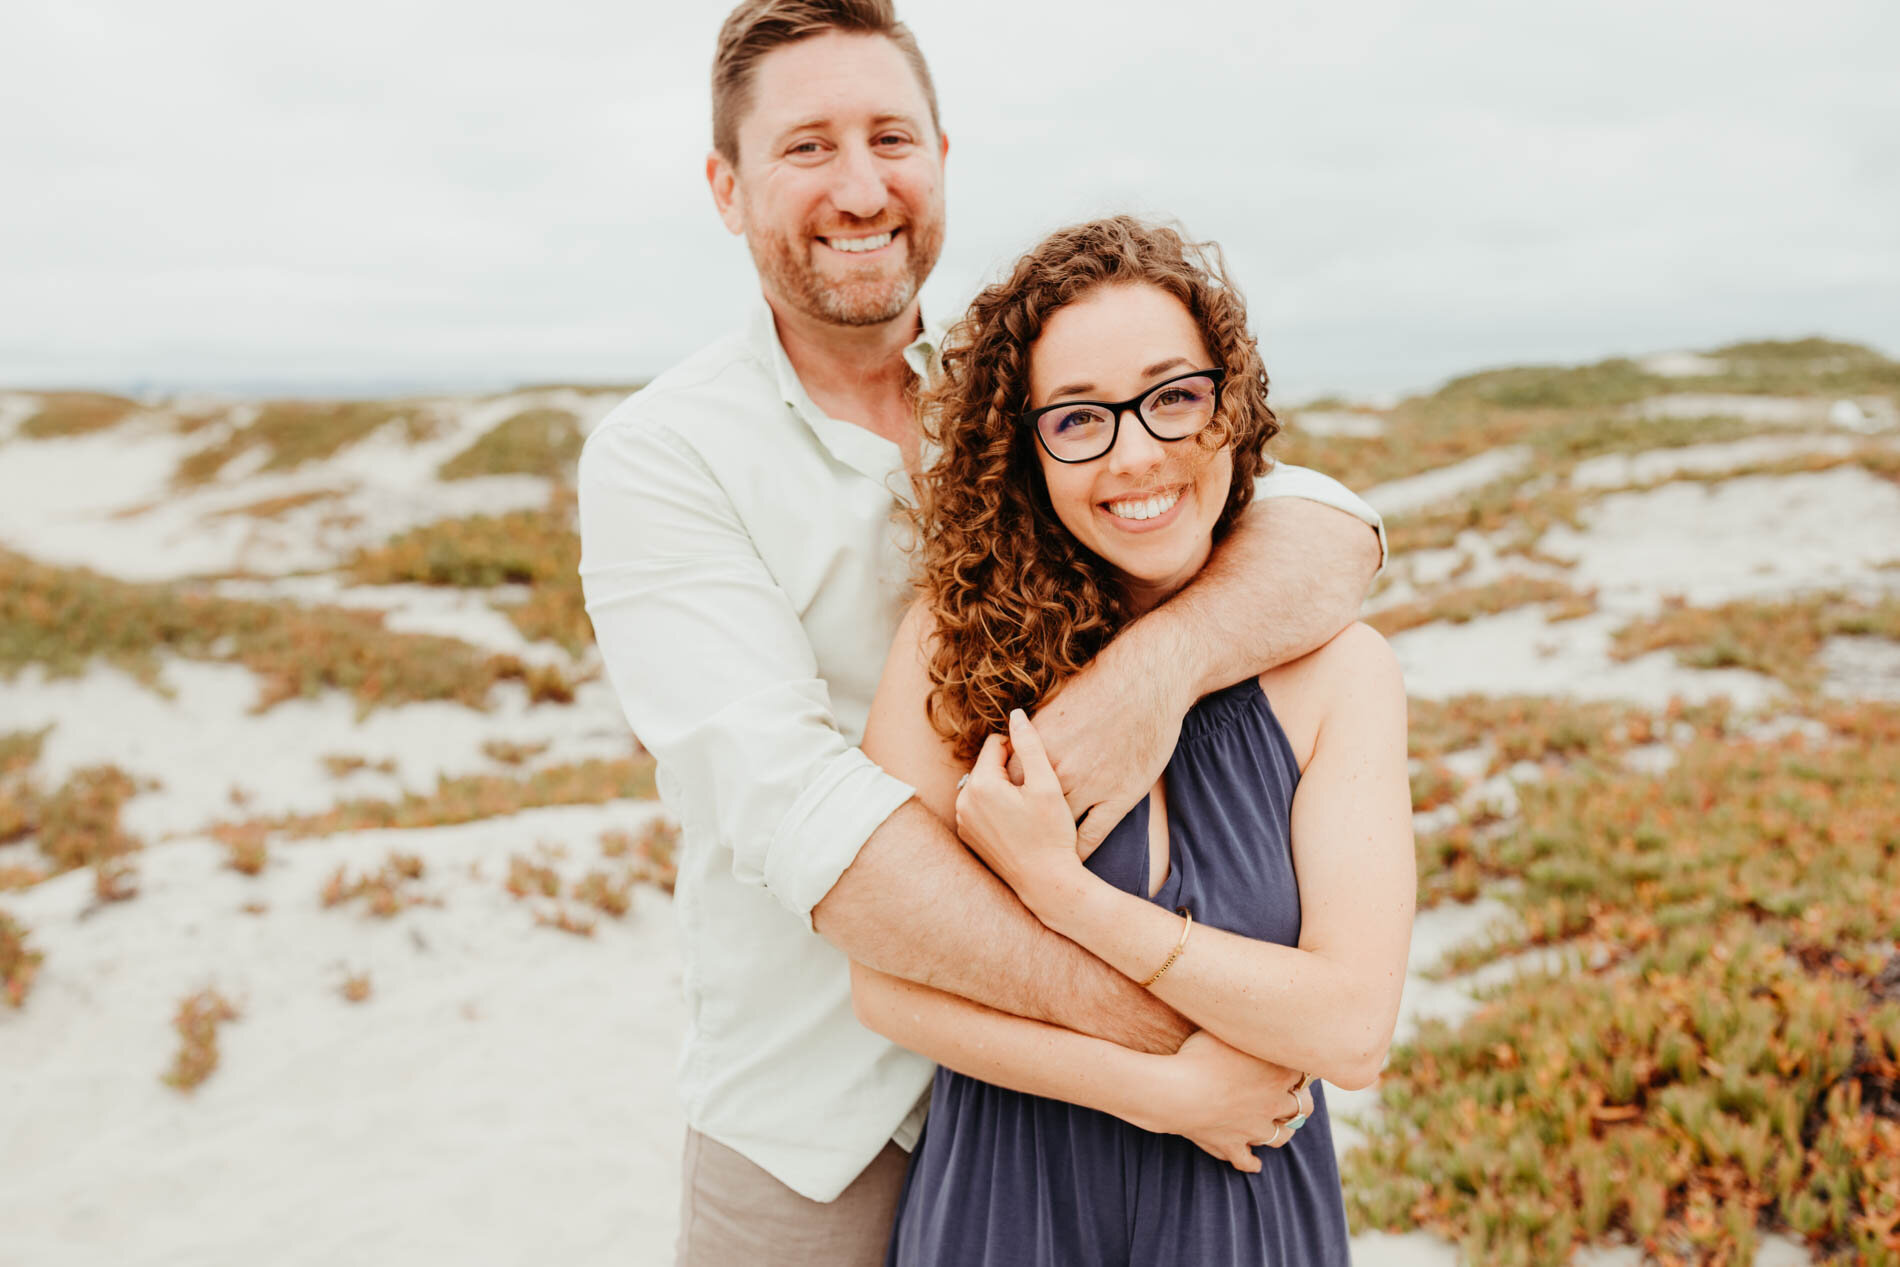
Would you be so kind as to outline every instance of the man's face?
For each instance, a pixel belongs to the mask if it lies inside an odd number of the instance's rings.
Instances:
[[[743,233],[769,296],[794,310],[832,325],[863,326],[886,323],[904,315],[939,256],[944,234],[943,165],[948,143],[934,132],[924,91],[901,51],[888,38],[832,32],[772,51],[755,68],[753,105],[738,127],[739,160],[736,169],[715,154],[707,168],[722,218],[732,232]]]

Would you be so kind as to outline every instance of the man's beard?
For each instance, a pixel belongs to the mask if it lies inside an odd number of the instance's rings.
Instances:
[[[943,222],[940,216],[930,223],[908,222],[901,227],[906,249],[907,270],[902,275],[857,279],[827,279],[811,264],[809,239],[774,236],[768,239],[747,238],[756,267],[770,288],[800,312],[838,326],[870,326],[889,322],[904,314],[937,261],[943,241]]]

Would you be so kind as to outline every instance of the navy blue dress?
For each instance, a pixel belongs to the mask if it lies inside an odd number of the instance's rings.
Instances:
[[[925,1130],[912,1157],[886,1262],[888,1267],[1267,1267],[1322,1267],[1350,1262],[1343,1200],[1322,1086],[1313,1083],[1314,1114],[1292,1141],[1279,1149],[1255,1148],[1264,1169],[1245,1175],[1179,1136],[1146,1132],[1105,1113],[1001,1088],[940,1068]],[[1290,803],[1300,775],[1296,755],[1255,678],[1203,699],[1185,718],[1179,743],[1166,771],[1171,873],[1152,901],[1170,910],[1186,906],[1198,922],[1261,940],[1297,946],[1302,918],[1290,846]],[[1124,818],[1086,862],[1090,870],[1122,890],[1146,896],[1149,886],[1149,803],[1145,800]]]

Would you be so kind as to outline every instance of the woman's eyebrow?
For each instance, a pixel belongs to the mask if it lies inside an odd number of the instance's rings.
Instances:
[[[1139,377],[1145,379],[1152,378],[1164,371],[1175,367],[1189,364],[1188,358],[1177,356],[1156,363],[1143,369]],[[1050,397],[1057,397],[1086,394],[1097,390],[1091,381],[1065,385],[1049,393]]]

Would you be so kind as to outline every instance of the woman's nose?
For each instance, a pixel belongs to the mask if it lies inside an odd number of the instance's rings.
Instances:
[[[1144,426],[1134,408],[1124,410],[1120,418],[1115,441],[1109,456],[1110,469],[1119,472],[1137,472],[1149,469],[1161,463],[1166,458],[1166,448]]]

